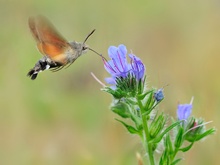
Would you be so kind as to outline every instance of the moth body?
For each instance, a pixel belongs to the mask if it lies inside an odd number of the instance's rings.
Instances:
[[[46,17],[42,16],[37,16],[35,17],[30,17],[29,20],[29,27],[32,34],[37,43],[37,47],[39,51],[43,54],[43,56],[28,73],[27,76],[31,77],[32,80],[36,79],[38,73],[48,69],[50,69],[53,71],[57,71],[61,69],[65,66],[67,65],[71,65],[78,57],[87,52],[88,49],[93,51],[93,52],[97,53],[86,45],[85,43],[91,34],[92,35],[95,30],[95,29],[90,33],[82,43],[80,42],[73,41],[71,42],[67,42],[65,38],[61,36],[52,24]]]

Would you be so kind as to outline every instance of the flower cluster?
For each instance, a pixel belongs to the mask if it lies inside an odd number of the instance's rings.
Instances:
[[[157,106],[161,103],[164,98],[163,88],[157,89],[148,89],[146,86],[145,66],[141,60],[141,59],[132,53],[129,54],[127,60],[127,48],[122,44],[117,47],[113,46],[109,46],[108,52],[110,59],[108,62],[103,56],[104,67],[111,76],[104,80],[111,86],[104,86],[103,92],[105,91],[113,96],[113,101],[110,108],[115,113],[123,119],[115,119],[118,121],[126,128],[129,133],[138,135],[142,141],[144,147],[147,153],[150,165],[155,165],[155,157],[159,157],[158,164],[177,164],[182,158],[176,158],[177,152],[185,152],[192,148],[194,143],[215,132],[214,128],[207,130],[205,128],[206,123],[201,119],[191,116],[192,110],[192,104],[193,98],[189,104],[179,104],[177,108],[177,118],[168,122],[169,116],[158,110]],[[160,152],[160,156],[155,156],[159,143],[164,145],[163,147],[163,151]],[[167,123],[172,123],[168,127]],[[126,121],[130,120],[130,122]]]
[[[179,120],[187,120],[189,117],[192,111],[192,104],[179,104],[178,106],[177,115]]]
[[[128,63],[127,58],[127,50],[125,45],[122,44],[117,47],[113,46],[109,46],[108,53],[111,60],[107,61],[104,57],[103,59],[104,63],[104,66],[107,71],[111,76],[112,77],[105,78],[105,80],[108,84],[112,85],[111,87],[107,89],[115,98],[121,98],[129,95],[131,96],[135,96],[137,92],[143,91],[143,87],[145,79],[144,74],[145,76],[145,67],[143,63],[138,57],[133,54],[129,54],[130,62],[131,63]],[[118,94],[120,93],[121,95]]]
[[[130,74],[136,78],[136,80],[143,80],[143,79],[145,72],[145,67],[141,60],[133,54],[129,54],[129,56],[131,61],[129,64],[127,61],[127,50],[125,46],[125,45],[120,44],[118,47],[112,46],[110,46],[108,50],[109,57],[112,59],[108,61],[107,62],[104,58],[104,66],[106,70],[113,76],[105,79],[107,83],[111,84],[116,85],[116,79],[119,77],[124,78],[128,76]]]
[[[182,136],[181,138],[186,140],[190,142],[194,142],[199,140],[205,137],[207,133],[213,133],[213,131],[215,130],[211,129],[207,131],[205,129],[205,125],[208,123],[204,123],[203,119],[199,118],[199,119],[194,118],[196,117],[190,117],[190,116],[192,112],[192,105],[193,99],[192,97],[190,104],[179,104],[177,110],[177,117],[179,121],[183,121],[182,122],[180,126],[183,130]]]

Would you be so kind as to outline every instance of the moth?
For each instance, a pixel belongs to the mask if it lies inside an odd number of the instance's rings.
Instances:
[[[90,36],[94,33],[95,29],[93,30],[88,34],[83,42],[75,42],[77,41],[67,42],[67,41],[56,29],[50,21],[45,17],[41,15],[39,15],[34,17],[30,17],[28,21],[29,27],[32,34],[37,43],[37,47],[40,52],[43,56],[28,73],[27,76],[28,76],[33,80],[37,78],[38,73],[49,69],[53,71],[57,71],[65,67],[66,66],[70,66],[78,57],[87,52],[87,50],[90,50],[101,56],[103,55],[101,55],[92,49],[88,47],[85,43]]]

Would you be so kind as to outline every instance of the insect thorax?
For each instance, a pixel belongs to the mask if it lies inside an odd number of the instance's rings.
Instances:
[[[66,52],[67,54],[67,58],[71,61],[73,61],[77,58],[83,54],[87,52],[87,46],[85,44],[81,43],[80,43],[73,41],[74,42],[69,42],[70,45],[72,49],[70,49]]]

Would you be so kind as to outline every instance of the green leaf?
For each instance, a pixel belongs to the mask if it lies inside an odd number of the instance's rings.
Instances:
[[[125,95],[126,97],[126,92],[125,92],[120,89],[118,89],[114,90],[109,87],[106,87],[101,90],[104,91],[110,94],[116,99],[120,99],[124,97]]]
[[[143,81],[141,80],[139,80],[138,85],[138,94],[144,93],[143,92],[146,78],[146,74]]]
[[[134,99],[130,98],[126,98],[125,101],[126,102],[129,104],[133,105],[137,105],[137,101]]]
[[[178,120],[178,121],[174,123],[168,127],[156,138],[151,142],[156,143],[157,143],[161,141],[164,135],[170,131],[170,130],[179,125],[181,125],[179,124],[183,121]]]
[[[118,101],[120,102],[118,102],[111,106],[111,110],[115,113],[122,117],[123,118],[130,118],[131,117],[131,113],[130,112],[129,107],[126,103],[122,102]]]
[[[186,140],[190,142],[198,141],[204,138],[209,135],[213,134],[215,131],[215,130],[216,129],[212,128],[202,133],[199,133],[202,131],[200,131],[201,129],[196,128],[196,130],[190,130],[186,135]],[[203,127],[202,125],[201,127]]]
[[[140,134],[140,132],[132,126],[127,124],[124,122],[118,119],[114,119],[116,120],[124,125],[131,134]]]
[[[185,152],[189,150],[189,148],[190,150],[194,143],[193,141],[191,144],[186,147],[178,149],[181,150],[179,151]]]
[[[146,115],[150,114],[151,110],[151,108],[154,102],[153,97],[153,90],[151,93],[150,92],[146,102],[144,106],[144,112],[143,110],[142,115]]]
[[[194,124],[196,119],[193,117],[191,117],[187,119],[187,124],[185,128],[185,130],[188,130],[192,128],[193,126],[194,128]],[[184,122],[184,124],[185,124],[185,123]]]
[[[171,139],[169,134],[166,134],[165,142],[165,146],[170,154],[172,154],[174,152]]]
[[[152,89],[142,94],[140,94],[137,96],[139,100],[143,100],[145,97],[151,93],[153,93],[154,90]]]
[[[153,122],[151,123],[149,132],[152,139],[156,137],[164,128],[165,124],[167,120],[163,114],[164,113],[160,114],[161,115],[155,117]]]
[[[196,141],[198,141],[202,139],[207,136],[212,134],[215,133],[216,130],[213,128],[210,129],[206,131],[202,134],[201,134],[196,137]]]
[[[160,159],[159,165],[168,165],[170,161],[169,158],[169,156],[167,150],[164,150],[164,151]]]
[[[182,158],[178,158],[180,159],[177,159],[171,163],[171,165],[175,165],[176,164],[182,160]]]
[[[183,141],[183,135],[184,137],[183,133],[184,135],[184,129],[181,127],[179,127],[179,129],[175,139],[174,145],[177,149],[178,148],[182,145]]]
[[[158,143],[157,145],[156,143],[152,145],[152,150],[155,151],[157,149]]]
[[[143,129],[143,126],[141,118],[137,117],[139,116],[132,115],[131,118],[132,120],[135,124],[136,128],[140,131],[144,130]]]

